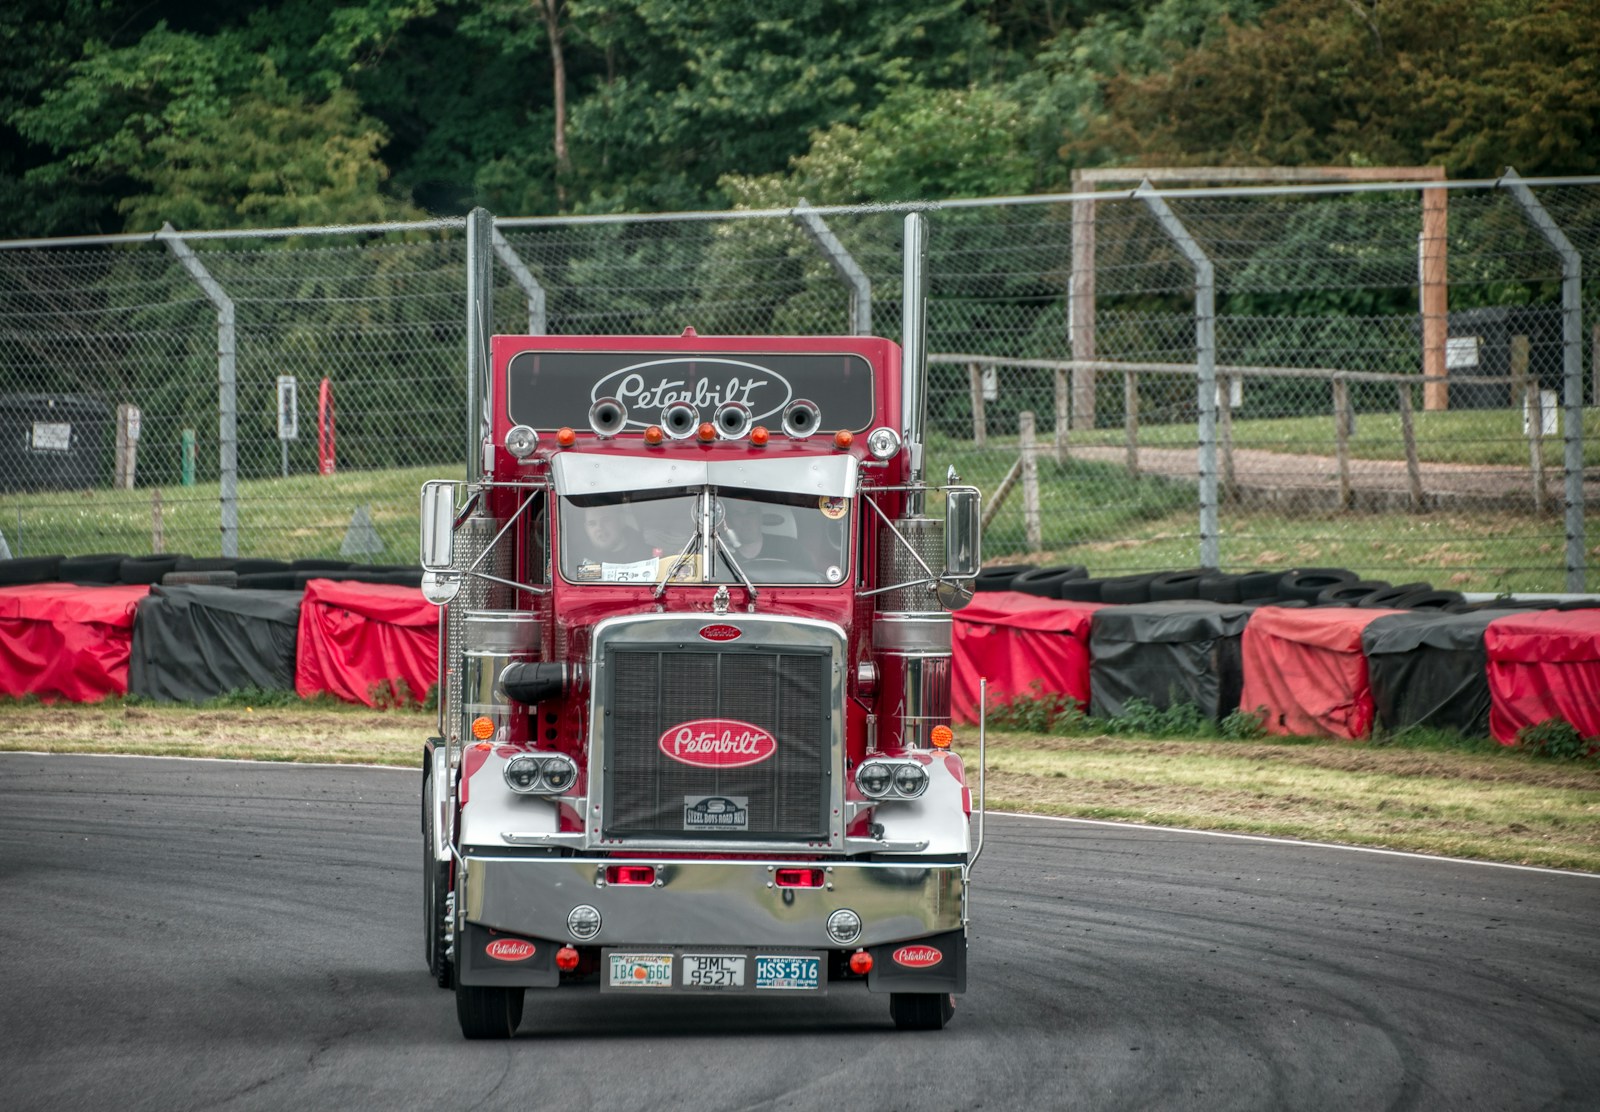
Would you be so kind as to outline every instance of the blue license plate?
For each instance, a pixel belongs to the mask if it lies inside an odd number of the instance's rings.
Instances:
[[[815,956],[784,956],[756,955],[755,960],[755,988],[759,990],[817,990],[820,986],[820,959]]]

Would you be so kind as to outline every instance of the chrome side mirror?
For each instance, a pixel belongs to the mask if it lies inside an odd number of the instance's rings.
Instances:
[[[456,483],[448,480],[432,480],[423,484],[421,495],[421,542],[420,561],[424,571],[449,571],[453,563],[453,531],[455,512]]]
[[[974,487],[951,487],[946,490],[945,553],[945,578],[970,579],[977,575],[982,563],[981,544],[981,493]]]

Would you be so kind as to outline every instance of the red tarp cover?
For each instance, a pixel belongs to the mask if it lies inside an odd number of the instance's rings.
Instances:
[[[1484,636],[1491,701],[1490,726],[1492,737],[1504,744],[1514,744],[1518,730],[1555,717],[1571,723],[1585,739],[1600,736],[1600,609],[1566,611],[1533,611],[1497,619],[1486,626]]]
[[[325,692],[346,701],[376,706],[401,700],[398,680],[408,701],[422,703],[437,678],[439,609],[425,600],[416,587],[314,579],[307,583],[300,614],[295,682],[296,691],[302,698]]]
[[[1244,629],[1242,640],[1244,682],[1239,706],[1248,712],[1264,706],[1267,732],[1280,735],[1331,736],[1353,739],[1368,735],[1376,713],[1362,644],[1362,630],[1375,619],[1399,610],[1333,607],[1296,609],[1267,606],[1257,609]]]
[[[49,701],[95,702],[127,691],[132,630],[137,603],[149,593],[148,585],[81,586],[57,583],[38,583],[0,589],[0,692],[13,697],[33,693]]]
[[[1104,604],[1055,600],[1018,592],[980,592],[968,606],[953,613],[952,714],[956,721],[977,722],[980,678],[988,678],[987,699],[990,706],[1037,691],[1067,695],[1086,708],[1090,697],[1088,642],[1092,613]]]

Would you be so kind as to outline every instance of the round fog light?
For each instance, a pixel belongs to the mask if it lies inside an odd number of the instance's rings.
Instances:
[[[580,941],[586,941],[595,937],[601,930],[601,916],[597,909],[589,905],[579,905],[571,910],[568,917],[569,932]]]
[[[840,945],[847,945],[854,942],[862,933],[862,922],[858,914],[849,909],[838,909],[827,919],[826,930],[831,940]]]

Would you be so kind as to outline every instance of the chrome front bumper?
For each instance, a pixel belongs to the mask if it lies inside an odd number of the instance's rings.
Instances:
[[[845,907],[857,913],[863,924],[862,936],[849,944],[852,948],[910,939],[962,928],[966,922],[964,865],[838,862],[658,860],[647,857],[534,859],[467,854],[458,907],[464,921],[509,933],[577,943],[567,927],[571,909],[584,904],[600,911],[602,930],[584,945],[780,946],[810,949],[840,949],[825,930],[830,914]],[[776,888],[775,869],[795,865],[825,869],[824,888]],[[652,865],[657,872],[654,886],[607,885],[605,867],[623,864]]]

